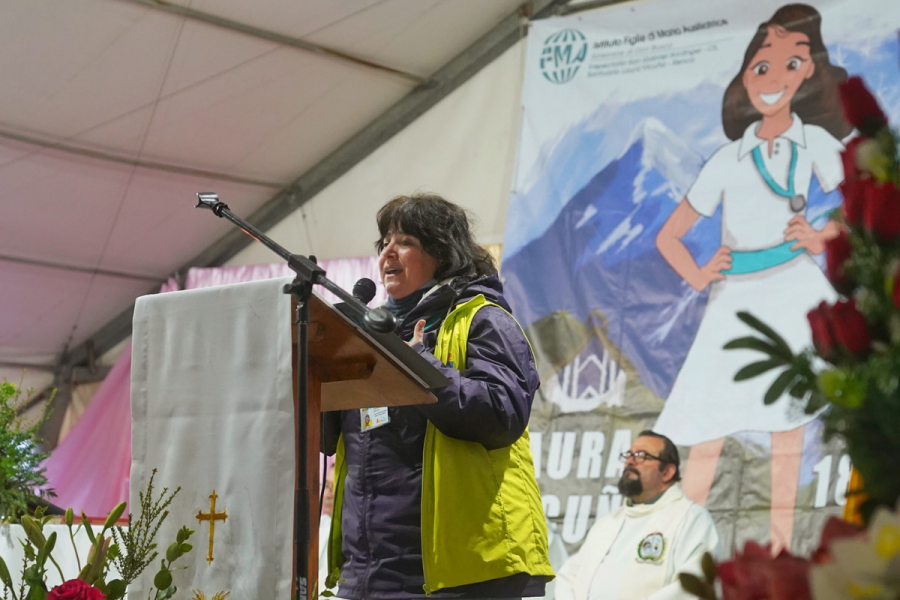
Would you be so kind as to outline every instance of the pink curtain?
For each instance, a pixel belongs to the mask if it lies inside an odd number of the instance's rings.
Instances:
[[[70,432],[44,463],[50,487],[56,488],[57,498],[50,500],[56,505],[73,508],[77,514],[82,510],[89,516],[105,516],[117,503],[128,499],[131,458],[130,448],[131,438],[130,424],[131,420],[129,397],[130,390],[131,346],[130,342],[105,379],[81,417]]]
[[[55,488],[58,497],[52,502],[63,507],[72,507],[77,515],[81,510],[91,517],[104,517],[115,505],[129,497],[129,481],[131,461],[130,371],[131,367],[131,346],[129,342],[81,418],[44,464],[50,487]],[[191,289],[288,276],[294,274],[283,264],[190,269],[185,280],[185,289]],[[378,281],[377,257],[323,260],[318,262],[326,271],[328,278],[349,291],[358,279],[365,277]],[[385,301],[386,295],[382,286],[378,285],[375,299],[369,304],[376,305]],[[161,288],[161,292],[177,290],[175,282],[171,280]],[[316,291],[332,302],[338,299],[318,287]]]

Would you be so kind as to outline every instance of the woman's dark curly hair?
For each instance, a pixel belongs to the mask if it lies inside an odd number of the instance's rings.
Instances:
[[[493,258],[483,247],[476,243],[471,231],[469,219],[465,210],[435,194],[420,193],[408,196],[399,196],[392,199],[379,210],[376,218],[380,236],[374,245],[380,254],[390,234],[399,233],[416,236],[426,253],[439,261],[434,276],[438,281],[452,277],[463,277],[469,279],[498,273]]]
[[[791,108],[799,117],[803,123],[821,126],[837,139],[842,139],[851,133],[852,127],[844,120],[839,95],[838,84],[847,78],[847,71],[841,67],[832,65],[821,35],[821,14],[814,8],[804,4],[791,4],[779,8],[769,21],[762,23],[747,48],[741,68],[724,93],[722,113],[723,126],[726,136],[733,141],[741,138],[748,127],[762,117],[752,105],[743,82],[743,76],[753,58],[762,46],[768,34],[769,27],[778,26],[790,32],[804,33],[809,39],[810,54],[815,66],[815,73],[801,85],[791,103]]]

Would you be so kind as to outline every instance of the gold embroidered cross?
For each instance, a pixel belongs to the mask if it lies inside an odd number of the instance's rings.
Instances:
[[[213,492],[209,497],[211,501],[209,514],[198,511],[196,517],[199,522],[205,521],[209,521],[210,530],[209,535],[209,544],[207,560],[209,565],[213,560],[214,528],[215,521],[220,520],[224,522],[227,518],[227,514],[225,510],[219,513],[215,512],[217,495],[214,489]]]

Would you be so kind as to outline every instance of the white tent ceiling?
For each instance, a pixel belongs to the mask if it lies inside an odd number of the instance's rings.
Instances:
[[[215,188],[238,214],[250,215],[402,101],[429,87],[421,84],[515,13],[523,0],[268,0],[252,3],[241,0],[182,0],[164,5],[153,0],[6,0],[0,25],[0,72],[4,73],[0,109],[0,376],[19,364],[54,366],[63,351],[81,344],[155,285],[209,248],[222,235],[221,222],[191,207],[195,192]]]

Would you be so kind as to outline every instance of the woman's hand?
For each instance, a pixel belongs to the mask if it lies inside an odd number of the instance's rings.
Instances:
[[[821,254],[825,249],[825,243],[829,240],[837,235],[837,227],[834,222],[830,222],[820,231],[815,230],[803,216],[797,215],[789,221],[787,229],[784,231],[785,241],[795,241],[796,243],[791,246],[791,250],[795,250],[804,249],[813,254]]]
[[[713,282],[725,279],[725,275],[721,271],[730,269],[733,261],[730,248],[721,245],[716,251],[712,258],[702,267],[699,269],[699,273],[688,282],[692,287],[698,291],[702,291]]]
[[[412,339],[406,343],[410,346],[417,344],[421,344],[423,341],[425,323],[427,322],[423,319],[417,322],[415,326]]]

